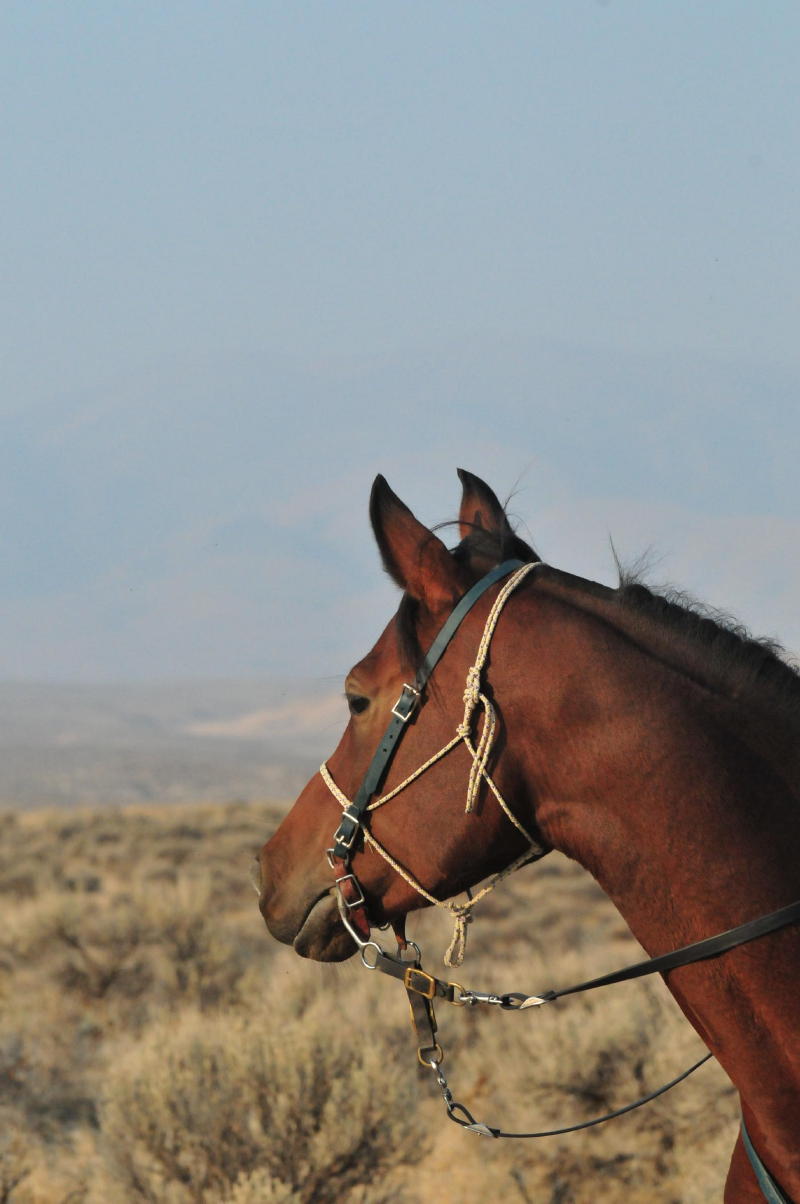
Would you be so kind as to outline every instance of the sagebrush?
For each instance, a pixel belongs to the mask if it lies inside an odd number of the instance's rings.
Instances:
[[[309,964],[268,938],[249,880],[250,859],[281,817],[276,806],[235,805],[0,815],[0,1204],[161,1204],[414,1203],[445,1193],[466,1203],[495,1197],[546,1204],[684,1204],[719,1199],[736,1131],[736,1096],[716,1065],[649,1107],[596,1130],[541,1142],[503,1144],[466,1134],[447,1121],[433,1078],[416,1063],[403,988],[350,962],[337,967]],[[453,1090],[481,1119],[515,1130],[573,1122],[619,1105],[675,1074],[698,1055],[699,1043],[660,983],[651,980],[561,1002],[541,1013],[480,1015],[439,1006],[440,1031]],[[556,854],[505,884],[479,911],[459,980],[478,988],[545,990],[636,959],[640,953],[615,911],[583,871]],[[447,943],[446,919],[426,913],[410,920],[432,968]]]

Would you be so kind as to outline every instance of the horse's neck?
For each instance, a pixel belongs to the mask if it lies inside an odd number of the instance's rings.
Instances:
[[[665,656],[646,656],[603,618],[544,592],[530,595],[531,612],[519,620],[533,645],[529,674],[514,668],[520,646],[509,652],[508,679],[518,704],[508,708],[509,749],[520,748],[521,769],[531,781],[538,823],[546,839],[592,871],[648,952],[658,954],[744,922],[800,898],[800,810],[788,794],[785,776],[720,720],[715,698],[692,678],[677,675]],[[683,1010],[729,1073],[756,1116],[757,1137],[770,1126],[773,1141],[788,1148],[800,1125],[800,1055],[794,1041],[796,967],[800,961],[800,928],[793,927],[715,960],[672,972],[668,984]],[[800,1199],[800,1181],[785,1184]]]
[[[666,624],[656,616],[629,606],[622,602],[617,591],[557,570],[547,569],[538,586],[548,596],[565,602],[572,608],[597,619],[617,632],[651,659],[657,660],[715,696],[717,717],[732,727],[740,741],[748,745],[761,756],[768,748],[770,762],[790,783],[800,788],[800,720],[790,714],[788,708],[778,709],[772,696],[765,690],[749,689],[745,706],[740,698],[741,678],[732,676],[731,669],[710,655],[709,648],[694,637]]]

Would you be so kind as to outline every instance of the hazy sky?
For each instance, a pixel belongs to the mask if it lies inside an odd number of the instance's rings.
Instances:
[[[800,650],[800,487],[800,239],[800,8],[793,3],[573,2],[238,3],[5,0],[0,14],[3,295],[0,472],[3,530],[0,678],[93,680],[267,674],[339,675],[371,643],[395,604],[372,544],[365,511],[372,477],[380,470],[425,521],[451,518],[458,504],[458,464],[484,476],[501,495],[517,487],[512,507],[547,560],[587,576],[613,581],[609,533],[625,557],[654,547],[654,578],[683,585]]]

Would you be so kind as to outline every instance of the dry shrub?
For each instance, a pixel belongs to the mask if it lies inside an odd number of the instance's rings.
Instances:
[[[96,1054],[96,1040],[91,1023],[76,1013],[65,1013],[57,996],[49,993],[33,1000],[25,992],[18,998],[11,998],[0,1013],[0,1102],[13,1112],[15,1122],[28,1133],[49,1140],[58,1140],[63,1132],[75,1126],[94,1125],[96,1119],[93,1084],[88,1080],[87,1069]]]
[[[20,815],[0,825],[0,908],[0,1177],[10,1204],[281,1204],[336,1200],[348,1204],[439,1198],[568,1204],[699,1204],[719,1199],[737,1128],[735,1093],[714,1063],[668,1096],[633,1114],[583,1134],[535,1142],[494,1142],[468,1134],[447,1121],[434,1078],[416,1064],[403,988],[357,964],[317,966],[278,946],[265,932],[247,874],[253,854],[279,818],[275,808],[237,805]],[[699,1042],[661,985],[650,979],[518,1015],[438,1007],[446,1071],[457,1097],[487,1122],[521,1130],[580,1119],[629,1101],[697,1058]],[[538,991],[587,978],[641,956],[619,916],[587,874],[554,854],[508,881],[480,907],[460,981],[477,989]],[[438,911],[410,917],[431,971],[450,940],[449,918]]]
[[[0,1109],[0,1204],[9,1204],[16,1189],[30,1174],[33,1167],[30,1145],[23,1130],[10,1115],[4,1115]]]
[[[167,1204],[191,1204],[202,1201],[290,1200],[312,1204],[358,1199],[358,1190],[401,1162],[419,1157],[423,1134],[415,1110],[415,1086],[412,1076],[386,1076],[384,1054],[391,1041],[385,1025],[373,1022],[375,1033],[367,1044],[356,1037],[357,1020],[352,1014],[338,1021],[325,1000],[319,999],[300,1020],[280,1005],[247,1018],[184,1016],[177,1025],[165,1023],[149,1030],[146,1042],[133,1046],[113,1064],[101,1113],[101,1130],[123,1197]]]
[[[247,967],[247,950],[238,936],[220,915],[209,884],[196,878],[184,878],[174,884],[161,884],[157,890],[148,885],[137,893],[137,910],[142,919],[153,958],[154,972],[165,996],[206,1008],[224,1002],[229,1006],[234,1002],[237,986]]]
[[[51,891],[19,904],[0,940],[0,976],[8,959],[8,971],[42,967],[59,988],[86,1002],[112,999],[117,1004],[146,997],[146,1008],[186,1002],[208,1008],[223,1001],[230,1005],[256,943],[266,944],[256,923],[252,923],[252,935],[233,929],[212,898],[208,885],[198,877],[184,877],[176,884],[137,884],[128,893],[75,895]],[[146,1021],[146,1014],[134,1022]]]
[[[21,904],[11,918],[4,935],[4,948],[15,964],[18,973],[44,969],[60,989],[73,993],[83,1000],[100,1000],[111,992],[135,997],[148,987],[147,967],[140,953],[145,934],[138,911],[125,899],[108,899],[94,894],[77,896],[50,890]]]
[[[230,1195],[226,1196],[224,1204],[295,1204],[307,1198],[287,1184],[275,1179],[269,1172],[258,1170],[252,1173],[241,1175]],[[345,1196],[336,1197],[345,1204],[400,1204],[404,1201],[417,1200],[416,1196],[409,1196],[398,1187],[371,1182],[349,1191]]]
[[[119,906],[103,907],[98,909],[87,907],[64,916],[56,923],[55,934],[70,953],[58,977],[62,985],[88,998],[101,999],[114,988],[127,995],[139,995],[150,985],[146,964],[138,953],[144,938],[143,926],[137,909],[126,902]]]
[[[225,1197],[225,1204],[295,1204],[301,1198],[290,1185],[274,1178],[272,1174],[262,1168],[252,1172],[240,1175],[231,1192]]]

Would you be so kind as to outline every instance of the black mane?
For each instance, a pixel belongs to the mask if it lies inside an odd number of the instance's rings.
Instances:
[[[682,591],[666,588],[662,594],[656,592],[622,570],[617,595],[621,604],[633,611],[649,617],[702,647],[707,653],[710,668],[723,675],[730,683],[732,694],[739,695],[762,685],[769,690],[777,702],[788,704],[796,717],[800,715],[800,678],[797,667],[777,640],[769,637],[754,637],[746,626],[728,614],[694,599]]]
[[[653,620],[703,648],[707,655],[710,669],[729,683],[732,695],[737,696],[764,687],[777,704],[790,712],[793,718],[800,718],[800,673],[780,643],[770,637],[754,637],[744,625],[726,613],[697,601],[684,592],[672,589],[656,592],[642,583],[635,575],[620,568],[620,582],[615,594],[620,604],[633,612]],[[527,563],[540,559],[533,548],[515,534],[507,535],[476,528],[450,552],[456,561],[476,567],[476,579],[492,565],[514,558]],[[425,652],[417,638],[418,601],[404,593],[396,617],[396,630],[400,655],[405,667],[413,674],[420,668]]]

